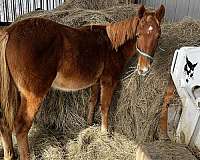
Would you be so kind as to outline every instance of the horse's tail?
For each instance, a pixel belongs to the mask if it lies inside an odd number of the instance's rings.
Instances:
[[[4,33],[0,38],[0,83],[1,81],[0,90],[0,95],[1,105],[0,112],[2,109],[2,115],[7,124],[10,129],[13,129],[14,119],[18,103],[18,91],[16,86],[14,83],[12,78],[11,78],[7,63],[6,58],[6,48],[9,36],[10,35],[6,32],[4,32]]]

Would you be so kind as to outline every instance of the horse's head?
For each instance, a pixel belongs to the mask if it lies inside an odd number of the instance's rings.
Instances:
[[[139,54],[137,68],[139,74],[142,75],[146,75],[148,72],[150,68],[151,62],[152,64],[154,54],[157,46],[158,45],[158,41],[161,34],[161,29],[160,25],[161,21],[164,16],[165,12],[165,8],[162,4],[159,9],[158,9],[154,12],[147,12],[144,6],[142,5],[139,9],[138,13],[139,21],[137,26],[136,35],[137,40],[136,41],[136,47],[137,51]]]

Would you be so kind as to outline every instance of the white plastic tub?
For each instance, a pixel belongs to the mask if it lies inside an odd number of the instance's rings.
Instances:
[[[197,146],[200,150],[200,94],[200,47],[183,47],[183,48],[176,50],[174,56],[172,63],[171,70],[171,74],[178,93],[181,98],[183,104],[183,108],[177,130],[177,140],[182,143],[193,145]]]

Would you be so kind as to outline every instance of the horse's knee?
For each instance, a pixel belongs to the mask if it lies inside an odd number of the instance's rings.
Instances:
[[[107,114],[109,109],[109,105],[101,105],[100,108],[102,114]]]
[[[17,137],[17,135],[20,135],[27,134],[30,129],[31,128],[34,117],[38,109],[39,103],[38,99],[37,99],[34,97],[29,98],[21,97],[21,105],[18,111],[16,117],[15,115],[14,125],[14,129]]]
[[[99,94],[94,94],[94,93],[90,96],[89,101],[89,107],[91,108],[92,106],[92,108],[96,106],[97,105],[98,95]]]
[[[100,88],[100,86],[98,82],[96,85],[95,83],[95,85],[91,87],[91,94],[89,99],[88,110],[89,108],[88,112],[88,116],[87,120],[89,125],[92,125],[95,111],[95,108],[97,104],[99,96]]]
[[[94,109],[97,103],[97,99],[93,94],[89,99],[88,107],[89,109],[89,115],[91,112],[91,115],[94,111]]]
[[[5,119],[4,118],[0,118],[0,132],[1,136],[4,135],[8,135],[9,133],[9,136],[12,132],[9,127],[5,121]]]
[[[0,118],[0,133],[1,137],[3,132],[4,134],[5,127],[3,122],[3,118]]]
[[[94,103],[92,103],[90,102],[88,107],[89,107],[88,115],[87,119],[88,125],[92,125],[94,116],[95,108],[95,107]]]
[[[17,137],[18,136],[21,136],[26,135],[31,127],[32,123],[32,121],[27,119],[27,118],[23,116],[19,116],[21,117],[17,117],[15,120],[14,125],[15,132]]]

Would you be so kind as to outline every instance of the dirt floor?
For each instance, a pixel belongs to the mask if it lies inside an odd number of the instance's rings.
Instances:
[[[139,143],[146,142],[152,142],[159,139],[158,135],[159,131],[158,126],[163,97],[165,91],[168,83],[170,67],[173,54],[176,48],[180,48],[181,46],[200,45],[199,34],[200,36],[200,22],[192,19],[185,19],[178,23],[163,23],[162,28],[162,35],[156,52],[155,57],[150,74],[145,77],[138,76],[134,71],[135,69],[136,59],[132,58],[120,78],[121,82],[115,92],[110,110],[110,126],[111,136],[102,135],[99,128],[100,122],[100,113],[97,106],[95,117],[95,125],[91,127],[87,126],[86,122],[88,98],[90,94],[90,89],[71,93],[65,93],[57,91],[51,91],[43,104],[30,133],[31,158],[39,160],[65,159],[74,160],[91,160],[95,159],[102,160],[107,159],[111,160],[122,159],[135,159],[136,149]],[[67,2],[53,11],[36,11],[17,18],[19,20],[23,18],[35,16],[40,16],[54,20],[60,23],[75,27],[79,27],[88,24],[105,24],[109,22],[118,21],[129,17],[136,14],[138,6],[131,4],[128,5],[120,3],[105,1],[100,9],[97,7],[101,5],[94,4],[90,1],[85,1],[76,0]],[[181,102],[177,94],[169,107],[174,108],[176,114],[171,118],[175,120],[170,123],[169,133],[172,140],[176,141],[175,133],[177,122],[179,118],[181,109]],[[4,154],[2,148],[0,148],[0,155]]]

